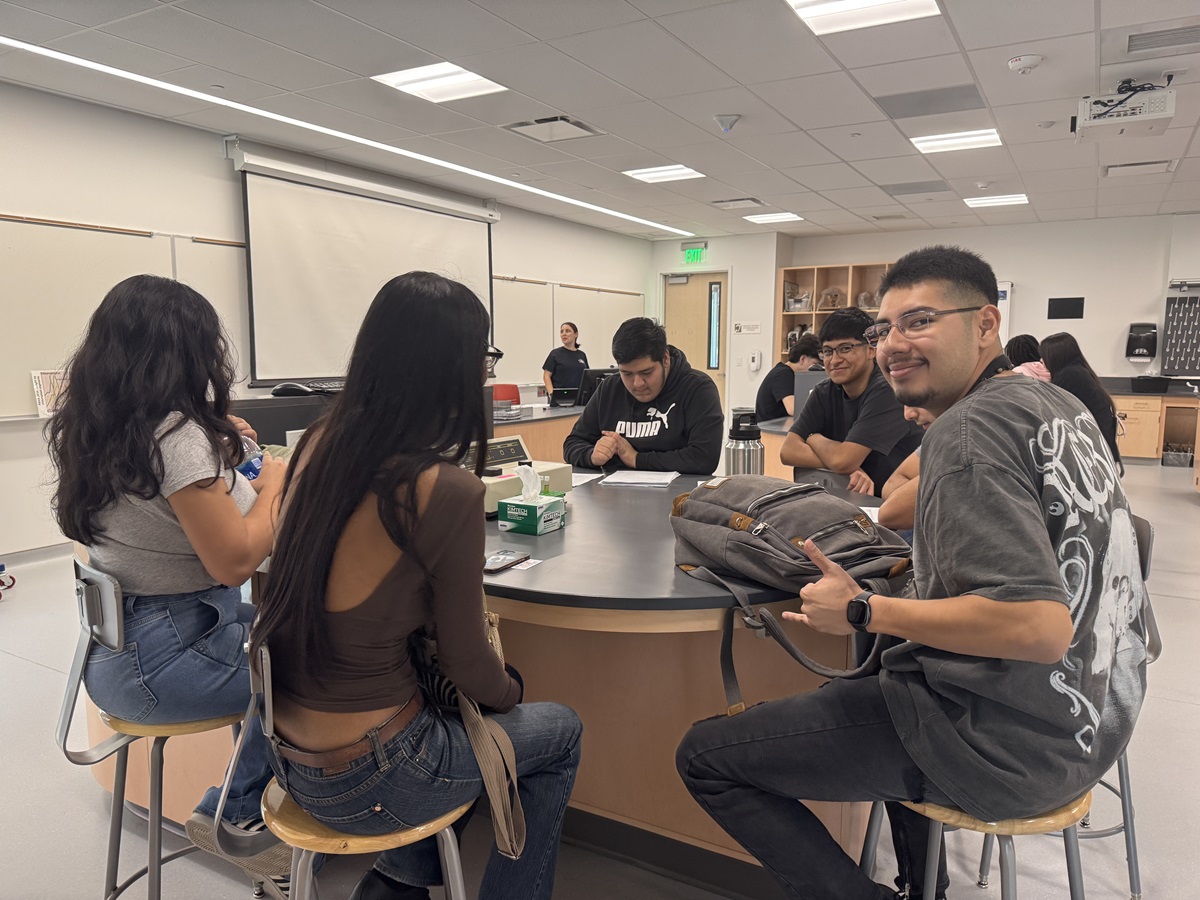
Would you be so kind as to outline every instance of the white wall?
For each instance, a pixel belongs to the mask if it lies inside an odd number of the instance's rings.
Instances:
[[[1169,272],[1171,279],[1192,280],[1200,280],[1200,215],[1178,215],[1173,217],[1171,240],[1170,263]]]
[[[893,261],[910,250],[937,243],[960,245],[981,254],[992,266],[999,280],[1013,282],[1011,335],[1029,333],[1039,338],[1062,330],[1074,333],[1093,368],[1102,376],[1128,376],[1146,373],[1146,367],[1125,360],[1124,354],[1128,325],[1133,322],[1157,322],[1162,328],[1173,221],[1189,217],[1156,216],[1047,223],[796,239],[791,265],[808,265]],[[1047,298],[1085,296],[1085,317],[1080,320],[1047,320]],[[1194,240],[1190,245],[1193,254],[1199,253]]]

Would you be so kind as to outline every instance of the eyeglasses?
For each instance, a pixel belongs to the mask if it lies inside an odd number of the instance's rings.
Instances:
[[[495,377],[495,367],[497,362],[504,357],[504,353],[492,345],[488,344],[484,354],[487,377],[490,378]]]
[[[935,318],[946,315],[979,311],[984,306],[974,306],[966,308],[955,308],[943,310],[918,310],[899,316],[893,323],[878,323],[865,328],[864,337],[873,348],[886,339],[893,329],[905,336],[921,333],[927,329]]]
[[[868,346],[865,342],[850,343],[843,344],[833,348],[822,347],[817,354],[822,360],[828,360],[836,354],[843,358],[847,358],[857,347]]]

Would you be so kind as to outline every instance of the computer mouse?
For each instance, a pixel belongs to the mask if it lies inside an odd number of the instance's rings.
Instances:
[[[272,396],[306,396],[314,393],[313,389],[304,384],[293,382],[281,382],[273,387],[271,391]]]

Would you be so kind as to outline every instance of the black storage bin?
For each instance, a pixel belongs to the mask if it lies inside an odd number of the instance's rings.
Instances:
[[[1130,379],[1132,389],[1134,393],[1154,394],[1166,394],[1171,382],[1169,378],[1162,376],[1138,376]]]

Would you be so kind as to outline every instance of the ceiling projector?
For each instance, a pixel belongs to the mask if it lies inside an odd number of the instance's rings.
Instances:
[[[1072,118],[1072,128],[1076,143],[1088,143],[1115,138],[1155,136],[1164,133],[1175,115],[1176,91],[1169,89],[1138,89],[1110,95],[1085,97],[1080,100],[1077,115]]]

